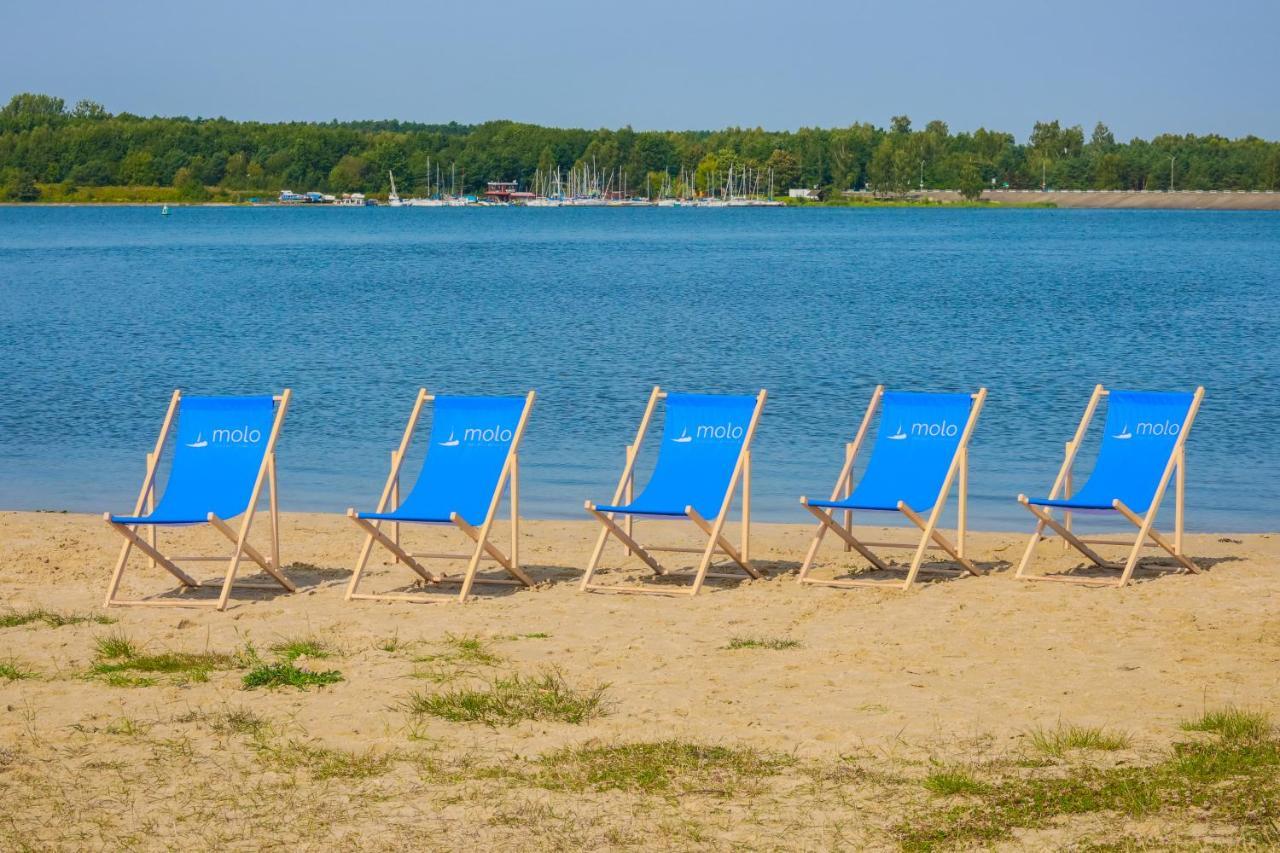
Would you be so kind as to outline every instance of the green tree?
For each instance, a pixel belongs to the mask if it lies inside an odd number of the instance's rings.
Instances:
[[[23,202],[31,202],[39,199],[41,192],[30,173],[14,171],[3,185],[3,195],[7,200]]]
[[[361,190],[365,184],[366,163],[362,158],[351,155],[344,155],[330,171],[328,177],[328,184],[330,189],[336,192],[355,192]]]
[[[961,170],[958,182],[958,187],[961,194],[965,199],[972,201],[979,200],[986,187],[986,183],[980,170],[974,163],[970,162],[965,164]]]
[[[127,153],[121,161],[118,175],[120,182],[131,185],[154,185],[157,179],[153,155],[147,150],[135,150]]]
[[[796,187],[800,176],[800,165],[794,156],[787,151],[780,149],[775,149],[766,162],[766,168],[772,170],[773,180],[775,191],[784,192],[789,188]]]
[[[200,181],[195,172],[191,168],[181,167],[175,174],[173,185],[178,192],[179,198],[183,200],[197,202],[207,200],[209,196],[208,190]]]

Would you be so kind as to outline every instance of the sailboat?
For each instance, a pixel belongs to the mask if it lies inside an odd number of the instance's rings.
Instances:
[[[391,190],[388,196],[388,205],[391,207],[398,207],[402,206],[402,202],[400,196],[398,195],[394,179],[394,174],[389,169],[389,174]]]
[[[166,203],[162,208],[161,215],[166,216],[170,215],[170,211]]]

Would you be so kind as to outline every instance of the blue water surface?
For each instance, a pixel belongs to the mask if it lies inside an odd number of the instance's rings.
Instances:
[[[1047,491],[1093,385],[1168,390],[1207,386],[1204,408],[1189,441],[1188,525],[1199,530],[1280,530],[1280,215],[1274,213],[1068,210],[436,209],[179,208],[165,218],[155,208],[0,207],[0,508],[128,511],[172,388],[203,394],[263,393],[291,386],[295,395],[279,450],[283,508],[330,511],[374,505],[417,387],[445,393],[521,393],[533,387],[539,396],[522,457],[522,508],[533,517],[583,517],[582,500],[608,501],[650,388],[770,394],[756,444],[753,508],[763,520],[802,521],[799,494],[826,496],[875,383],[906,390],[991,390],[971,451],[971,520],[980,528],[1024,529],[1029,518],[1013,496]]]

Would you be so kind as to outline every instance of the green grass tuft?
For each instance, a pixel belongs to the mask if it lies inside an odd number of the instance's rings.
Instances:
[[[759,649],[782,650],[798,648],[802,645],[799,641],[787,638],[732,637],[725,648],[730,650],[743,649]]]
[[[675,795],[694,793],[724,797],[738,796],[764,779],[795,763],[794,758],[750,749],[702,745],[674,740],[607,746],[570,747],[541,756],[537,784],[553,790],[596,791],[617,790],[650,794]]]
[[[32,678],[36,675],[17,662],[11,659],[7,661],[0,661],[0,678],[8,682]]]
[[[1033,730],[1030,734],[1032,746],[1041,753],[1056,758],[1061,758],[1070,750],[1118,751],[1130,747],[1131,739],[1127,734],[1108,731],[1102,728],[1071,725],[1060,725],[1053,730],[1039,729]]]
[[[248,690],[264,687],[273,689],[286,686],[304,689],[313,685],[323,686],[343,681],[341,673],[335,670],[321,671],[317,672],[297,667],[291,660],[267,664],[259,664],[242,678],[243,688]]]
[[[17,627],[39,622],[49,627],[59,627],[78,624],[91,623],[106,625],[115,623],[116,619],[101,615],[89,615],[73,613],[61,613],[37,608],[18,611],[12,610],[0,612],[0,628]]]
[[[101,678],[114,687],[150,687],[160,682],[155,676],[166,676],[171,683],[207,682],[210,671],[234,669],[239,663],[238,656],[213,652],[196,653],[178,652],[164,652],[156,654],[144,654],[120,631],[97,639],[96,646],[98,661],[90,668],[88,676]]]
[[[315,637],[305,637],[286,640],[272,646],[271,650],[284,660],[292,662],[301,657],[315,658],[319,659],[328,658],[333,654],[333,650],[329,644]]]
[[[926,790],[941,796],[970,795],[979,795],[987,792],[988,786],[974,778],[969,772],[962,768],[956,767],[951,767],[936,770],[928,774],[922,783]]]
[[[122,631],[115,631],[107,635],[99,638],[95,642],[97,658],[110,660],[115,659],[126,659],[134,657],[137,653],[137,649]]]
[[[567,683],[559,671],[552,669],[532,678],[516,674],[494,679],[486,687],[477,689],[460,689],[434,694],[412,694],[405,704],[411,714],[433,716],[455,722],[477,722],[492,726],[511,725],[527,720],[554,721],[578,724],[607,713],[604,700],[607,685],[600,685],[590,689],[578,689]]]
[[[271,727],[269,721],[264,717],[251,710],[243,708],[236,708],[227,710],[213,716],[210,721],[214,731],[220,734],[232,734],[260,738],[269,732]]]
[[[1235,741],[1248,740],[1263,740],[1271,733],[1271,722],[1265,713],[1248,711],[1232,707],[1207,712],[1197,719],[1184,722],[1181,727],[1184,731],[1207,732],[1216,734],[1227,740]]]

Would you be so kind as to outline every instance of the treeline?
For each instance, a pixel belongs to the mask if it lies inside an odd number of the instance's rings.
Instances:
[[[984,187],[1149,190],[1180,189],[1280,190],[1280,143],[1249,137],[1170,135],[1121,142],[1100,122],[1087,137],[1081,126],[1064,127],[1057,121],[1037,122],[1025,144],[1003,130],[952,133],[944,122],[933,120],[918,130],[906,116],[894,117],[886,129],[863,122],[840,128],[787,131],[735,128],[716,131],[660,131],[560,129],[505,121],[436,125],[392,121],[265,123],[182,117],[165,118],[109,113],[101,104],[83,100],[69,108],[60,97],[19,93],[0,110],[0,195],[19,200],[71,196],[78,187],[172,187],[177,197],[193,200],[295,190],[386,192],[391,171],[402,194],[480,190],[490,180],[518,180],[526,188],[534,177],[587,165],[597,174],[615,176],[615,189],[625,174],[630,191],[653,195],[671,174],[677,191],[704,193],[719,186],[731,166],[772,175],[777,192],[799,186],[835,190],[866,189],[893,194],[916,188],[958,188],[974,195]],[[679,185],[680,175],[690,176],[693,187]]]

